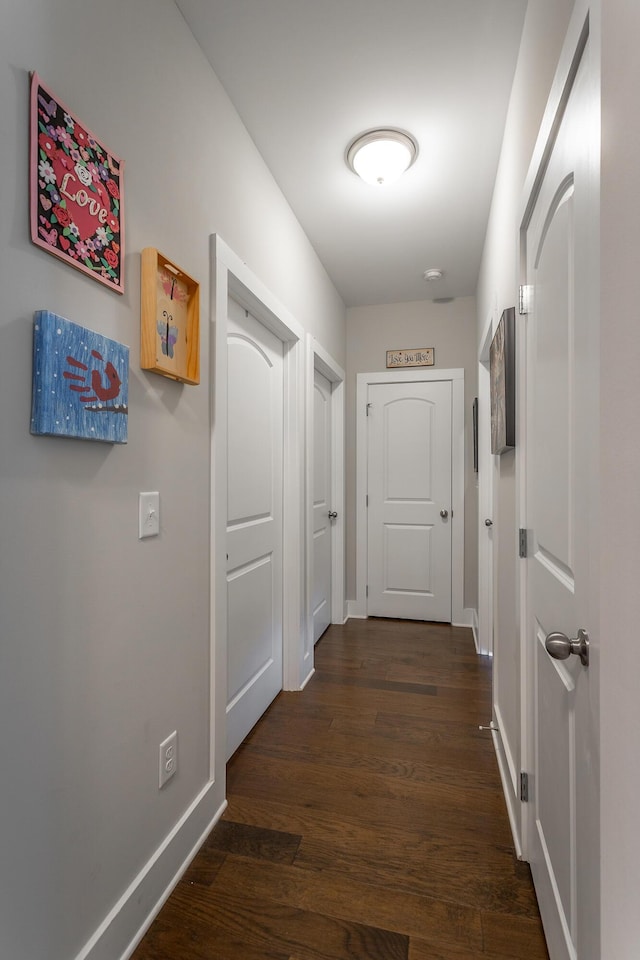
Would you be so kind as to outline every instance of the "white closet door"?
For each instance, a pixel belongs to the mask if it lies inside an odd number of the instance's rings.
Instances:
[[[593,960],[600,957],[598,939],[599,867],[598,753],[599,747],[598,690],[598,658],[592,656],[588,666],[569,652],[568,641],[597,630],[597,613],[590,584],[595,541],[594,481],[598,468],[597,430],[598,402],[598,274],[593,242],[598,213],[597,162],[597,96],[591,76],[593,52],[590,41],[576,53],[562,122],[552,127],[543,172],[532,197],[532,213],[522,238],[526,251],[526,283],[533,288],[530,311],[525,320],[527,365],[526,398],[527,529],[530,533],[527,561],[527,647],[530,718],[534,751],[528,839],[532,871],[550,954],[556,960]],[[565,634],[561,649],[549,634]],[[567,654],[566,660],[552,658],[551,653]]]
[[[283,584],[282,546],[283,534],[283,343],[234,301],[230,298],[228,316],[228,480],[227,547],[228,657],[227,758],[233,753],[282,688],[282,606]]]
[[[314,376],[313,494],[313,579],[312,602],[314,643],[324,633],[331,621],[331,519],[329,515],[331,509],[331,385],[328,379],[316,370]]]
[[[371,384],[368,397],[368,615],[451,622],[451,563],[452,389],[450,380],[428,382]]]

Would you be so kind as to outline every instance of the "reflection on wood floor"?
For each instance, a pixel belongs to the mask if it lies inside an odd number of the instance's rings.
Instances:
[[[490,720],[491,662],[476,655],[470,630],[445,625],[371,619],[330,627],[316,647],[316,673],[302,693],[282,693],[233,757],[228,768],[228,808],[134,954],[134,960],[506,960],[548,960],[528,866],[516,861],[490,733],[477,729]]]

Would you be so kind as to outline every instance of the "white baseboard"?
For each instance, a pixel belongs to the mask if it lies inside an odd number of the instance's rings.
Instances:
[[[477,627],[478,621],[476,608],[464,608],[459,622],[452,623],[453,626],[470,627],[474,633],[474,640],[477,649]],[[347,615],[346,619],[367,619],[366,605],[357,600],[347,600]]]
[[[315,668],[312,668],[306,677],[301,684],[299,688],[300,693],[306,686],[309,682],[313,676],[315,672]]]
[[[347,619],[367,619],[366,605],[356,600],[347,600]]]
[[[480,655],[479,636],[479,627],[478,614],[476,608],[471,608],[472,620],[471,626],[473,634],[474,644],[477,653]]]
[[[506,726],[503,720],[500,707],[498,703],[494,701],[494,712],[501,739],[501,744],[511,785],[511,789],[515,796],[519,791],[519,776],[514,757],[506,730]]]
[[[117,957],[126,960],[130,957],[213,827],[222,815],[228,802],[216,800],[217,786],[212,780],[206,785],[123,894],[74,960],[113,960]]]
[[[504,747],[500,724],[496,716],[497,726],[491,731],[504,795],[515,849],[518,859],[522,859],[522,844],[520,830],[520,802],[518,794],[514,791],[512,777]]]
[[[473,628],[475,623],[477,623],[477,614],[475,608],[464,608],[460,620],[452,624],[452,626],[469,627]]]
[[[477,654],[480,655],[479,638],[479,626],[477,610],[474,608],[464,608],[461,620],[463,621],[461,622],[452,623],[452,626],[461,627],[469,627],[472,631],[475,649]]]
[[[342,610],[342,619],[336,622],[340,625],[344,625],[349,618],[349,606],[346,600],[344,606]]]

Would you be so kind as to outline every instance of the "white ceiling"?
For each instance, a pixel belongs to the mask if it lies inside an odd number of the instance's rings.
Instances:
[[[347,306],[474,295],[507,107],[527,0],[175,0]],[[375,188],[360,181],[345,165],[345,150],[356,134],[381,125],[408,130],[419,142],[419,159],[398,184]],[[442,267],[444,279],[427,284],[421,276],[428,267]]]

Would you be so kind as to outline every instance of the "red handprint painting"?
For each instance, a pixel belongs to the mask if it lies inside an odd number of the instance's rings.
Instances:
[[[34,346],[31,433],[72,437],[118,443],[127,442],[129,348],[48,311],[38,311],[34,318]]]
[[[91,356],[100,361],[104,366],[104,372],[99,368],[94,368],[90,373],[90,386],[86,384],[87,376],[82,373],[76,373],[69,371],[63,371],[63,377],[68,380],[80,381],[80,383],[69,383],[69,389],[84,395],[79,397],[80,403],[98,403],[113,400],[118,397],[122,383],[112,361],[106,361],[98,351],[92,349]],[[86,364],[71,356],[67,356],[67,362],[72,370],[83,371],[88,375],[90,370]]]

